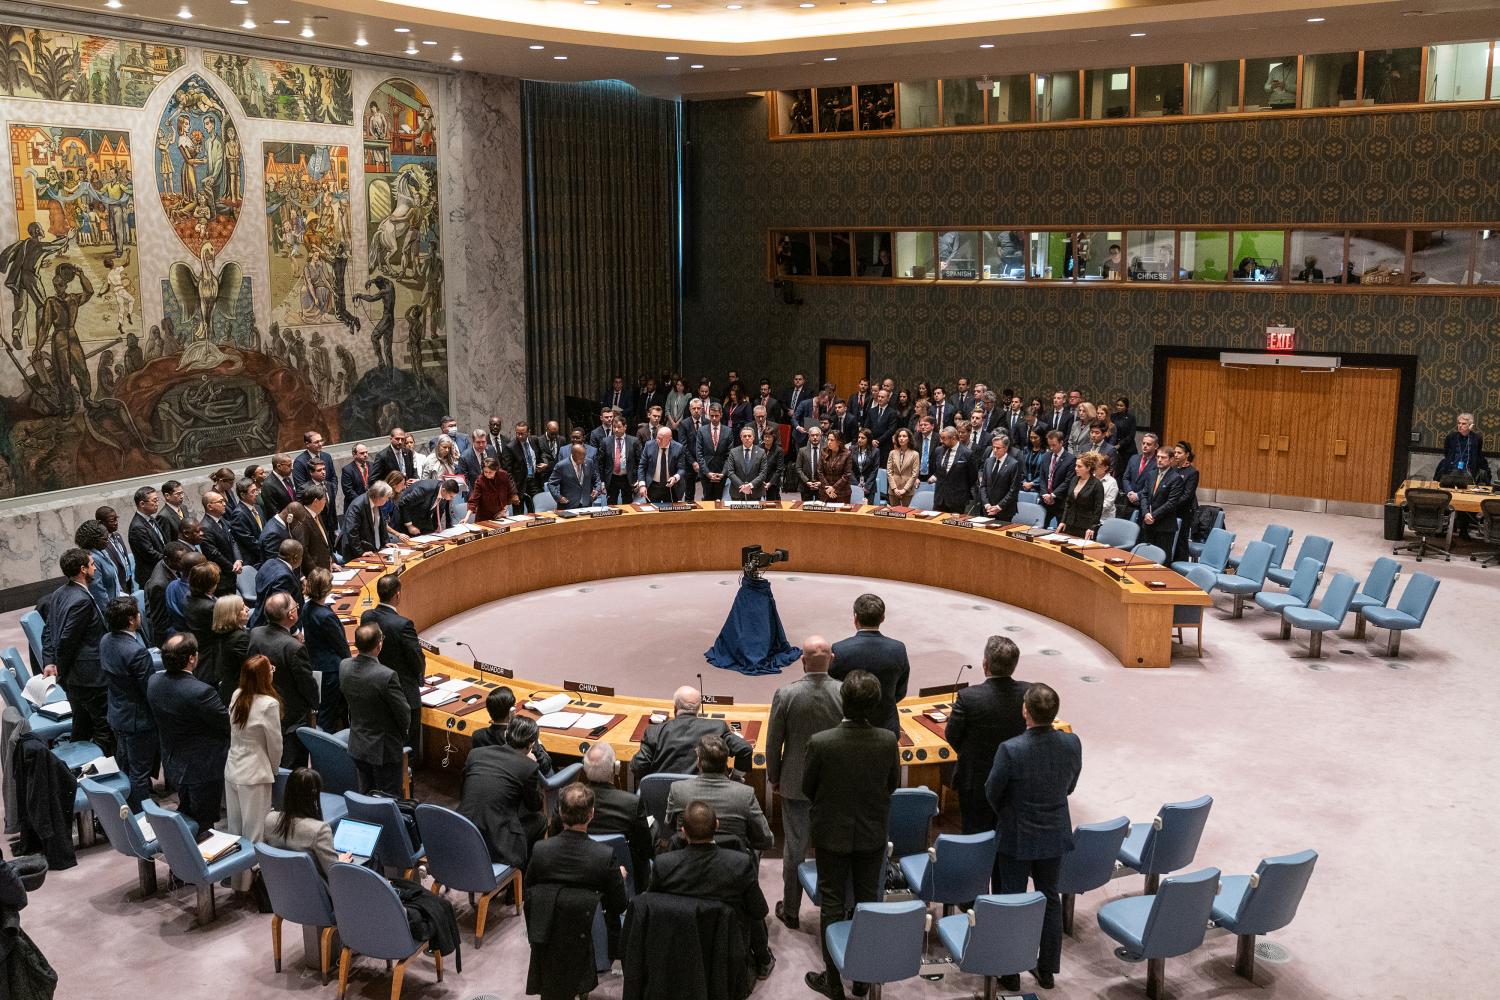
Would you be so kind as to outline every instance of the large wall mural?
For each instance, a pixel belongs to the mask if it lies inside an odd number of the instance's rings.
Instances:
[[[143,107],[159,80],[185,64],[185,49],[174,45],[127,41],[0,23],[0,89],[6,96],[54,101],[139,108]]]
[[[204,54],[204,63],[227,85],[248,117],[290,121],[347,125],[353,122],[353,84],[351,71],[345,68],[299,62],[263,59],[232,53],[210,51]]]
[[[234,231],[244,197],[243,153],[238,132],[223,102],[203,77],[195,73],[180,85],[167,102],[158,125],[156,143],[156,171],[160,202],[175,233],[193,256],[198,257],[204,244],[222,248]]]

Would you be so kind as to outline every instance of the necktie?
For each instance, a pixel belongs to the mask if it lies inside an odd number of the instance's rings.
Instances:
[[[811,469],[811,478],[815,483],[817,480],[817,463],[819,452],[817,448],[813,448],[810,455]]]
[[[281,481],[289,497],[295,499],[295,494],[290,479],[283,477]]]
[[[522,441],[520,444],[526,463],[526,467],[528,476],[534,475],[535,471],[534,455],[528,441]]]
[[[1152,490],[1153,496],[1159,491],[1161,481],[1164,477],[1164,471],[1159,470],[1156,477]]]
[[[582,485],[582,468],[580,464],[575,461],[573,464],[575,471],[575,477],[580,486]]]
[[[1057,454],[1053,453],[1049,466],[1048,482],[1049,490],[1055,481],[1055,473],[1058,460]]]
[[[665,482],[666,478],[667,450],[659,446],[658,451],[658,457],[656,482],[660,484]]]
[[[714,450],[717,450],[717,444],[719,437],[719,425],[715,424],[711,428],[711,439]]]
[[[924,436],[921,457],[919,474],[924,477],[929,474],[929,459],[930,439]]]
[[[623,474],[623,439],[616,438],[615,443],[615,462],[614,466],[615,474],[619,475]]]
[[[944,474],[950,473],[956,449],[956,447],[947,450],[944,466]]]
[[[360,475],[362,485],[368,487],[368,466],[364,464],[356,464]]]
[[[434,511],[437,530],[442,531],[445,527],[443,520],[443,516],[442,501],[440,497],[435,501]]]

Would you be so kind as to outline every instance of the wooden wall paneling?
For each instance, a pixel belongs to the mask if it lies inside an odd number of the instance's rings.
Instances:
[[[1398,369],[1352,367],[1340,369],[1335,376],[1326,406],[1332,417],[1329,426],[1326,459],[1329,470],[1328,499],[1367,503],[1382,503],[1387,496],[1391,456],[1395,441],[1395,422],[1400,390],[1400,373]]]
[[[1222,412],[1215,448],[1198,448],[1200,470],[1204,468],[1203,456],[1212,450],[1218,457],[1213,478],[1203,472],[1203,484],[1213,488],[1265,493],[1270,492],[1278,408],[1280,404],[1276,370],[1265,368],[1222,368]]]
[[[1330,491],[1334,477],[1332,465],[1328,459],[1335,423],[1330,404],[1339,373],[1284,368],[1272,369],[1277,375],[1280,388],[1279,427],[1273,436],[1273,493],[1285,496],[1332,498]]]

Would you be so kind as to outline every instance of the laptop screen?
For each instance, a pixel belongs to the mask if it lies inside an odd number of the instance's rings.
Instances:
[[[333,845],[336,852],[347,853],[362,857],[372,857],[382,828],[377,825],[344,818],[335,831]]]

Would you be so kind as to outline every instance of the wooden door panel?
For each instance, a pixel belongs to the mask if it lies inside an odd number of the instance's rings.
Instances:
[[[859,380],[868,376],[868,344],[829,343],[823,345],[823,361],[824,381],[834,384],[838,398],[847,398],[857,392]]]
[[[1328,499],[1366,503],[1382,503],[1389,495],[1391,458],[1395,443],[1395,420],[1400,390],[1400,373],[1398,369],[1345,368],[1336,373],[1328,408],[1331,415],[1326,442],[1327,491],[1321,495]]]

